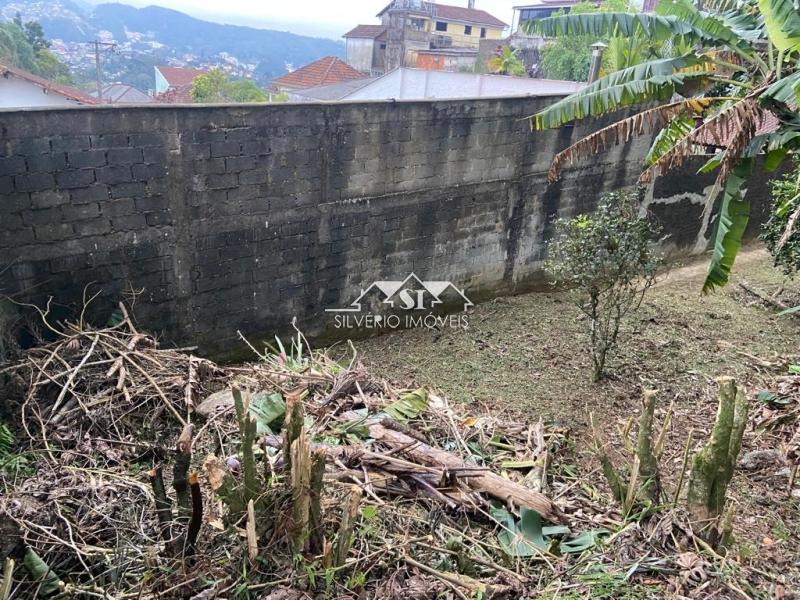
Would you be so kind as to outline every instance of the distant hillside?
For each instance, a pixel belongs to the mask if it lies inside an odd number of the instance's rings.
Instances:
[[[174,10],[153,6],[140,9],[119,3],[101,4],[92,9],[80,0],[0,0],[0,18],[9,20],[19,11],[24,20],[35,19],[41,23],[48,38],[63,40],[65,44],[54,49],[78,71],[91,75],[91,56],[87,56],[85,43],[99,37],[105,40],[112,39],[118,44],[117,55],[108,57],[106,79],[114,79],[142,86],[153,63],[168,61],[176,65],[188,64],[202,68],[218,65],[223,66],[234,76],[253,76],[263,84],[287,71],[287,65],[297,67],[324,56],[344,56],[344,46],[341,42],[278,31],[222,24],[204,21]]]

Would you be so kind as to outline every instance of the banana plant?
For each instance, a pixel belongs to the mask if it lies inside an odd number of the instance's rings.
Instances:
[[[706,202],[703,218],[707,218],[722,193],[711,241],[711,259],[703,290],[705,294],[727,283],[749,219],[750,209],[743,192],[759,154],[766,154],[762,168],[774,171],[787,155],[800,147],[800,11],[796,0],[661,0],[654,13],[603,12],[554,16],[526,24],[529,33],[550,37],[580,35],[645,39],[661,44],[664,52],[641,63],[606,74],[579,91],[531,116],[532,128],[548,129],[627,108],[634,113],[572,144],[554,157],[548,176],[551,181],[558,179],[563,165],[606,150],[611,146],[628,142],[634,136],[658,133],[648,155],[640,184],[681,164],[700,147],[709,145],[709,139],[722,149],[701,170],[717,170],[716,182]],[[770,116],[777,122],[774,128],[762,127]],[[694,126],[696,116],[704,118],[701,125]]]

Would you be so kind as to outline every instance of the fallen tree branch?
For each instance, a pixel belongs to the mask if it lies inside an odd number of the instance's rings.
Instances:
[[[744,290],[767,304],[782,310],[790,308],[787,304],[773,297],[758,289],[751,286],[745,281],[738,281],[738,285]],[[791,314],[796,317],[800,317],[800,312]]]
[[[374,439],[393,448],[401,448],[400,454],[404,455],[414,464],[406,466],[406,474],[414,473],[408,467],[419,466],[421,470],[432,469],[441,472],[443,476],[454,475],[474,491],[481,492],[518,507],[525,507],[536,511],[546,520],[553,522],[560,522],[560,517],[556,508],[547,496],[504,478],[486,469],[472,467],[464,463],[461,458],[451,453],[431,446],[396,430],[387,428],[381,423],[373,423],[368,425],[369,436]],[[323,449],[330,458],[344,458],[355,455],[390,461],[391,458],[359,448],[313,444],[312,450]],[[264,443],[272,447],[281,447],[284,441],[276,436],[266,436]]]

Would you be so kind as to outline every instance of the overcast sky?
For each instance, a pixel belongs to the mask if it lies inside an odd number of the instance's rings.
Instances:
[[[138,6],[157,5],[172,8],[203,19],[255,27],[280,29],[308,35],[322,36],[337,39],[350,28],[360,23],[378,23],[376,15],[390,0],[227,0],[223,1],[217,0],[116,0],[124,3]],[[520,0],[476,0],[476,7],[487,11],[510,24],[513,6],[524,3]],[[438,3],[466,6],[468,0],[445,0]],[[92,0],[96,3],[113,0]]]

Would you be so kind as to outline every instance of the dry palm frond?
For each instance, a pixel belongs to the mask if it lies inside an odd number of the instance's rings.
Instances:
[[[686,112],[693,114],[699,114],[714,102],[724,98],[691,98],[641,111],[634,115],[619,121],[583,138],[559,153],[554,158],[548,172],[548,178],[551,182],[558,179],[563,164],[567,161],[571,164],[576,161],[606,150],[610,147],[628,142],[632,137],[642,135],[664,125],[672,118]]]
[[[758,103],[757,96],[764,88],[759,88],[705,122],[676,143],[671,150],[665,153],[649,168],[640,175],[640,183],[650,182],[655,171],[662,176],[672,168],[682,165],[687,156],[691,156],[694,145],[704,145],[709,137],[718,145],[727,147],[721,162],[718,183],[725,181],[745,149],[755,136],[757,128],[763,117],[763,112]]]

